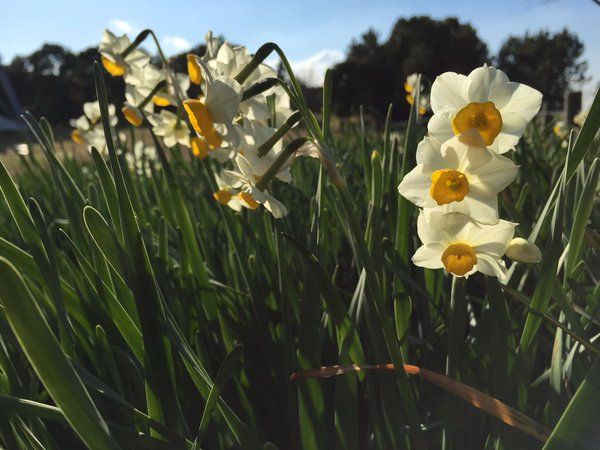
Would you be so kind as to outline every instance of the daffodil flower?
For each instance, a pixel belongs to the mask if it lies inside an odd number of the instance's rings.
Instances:
[[[252,168],[254,175],[261,178],[273,164],[283,150],[283,140],[278,140],[267,153],[261,156],[258,152],[260,146],[270,138],[277,130],[273,128],[264,126],[256,122],[245,120],[242,135],[241,143],[238,149],[238,153],[243,155]],[[293,180],[289,169],[294,158],[290,157],[275,176],[282,181],[289,183]]]
[[[72,127],[85,131],[92,129],[98,124],[100,124],[101,116],[100,112],[99,101],[89,102],[84,103],[83,108],[84,114],[78,118],[69,122]],[[115,115],[116,109],[113,104],[109,104],[108,109],[111,126],[115,126],[119,118]]]
[[[234,80],[219,77],[215,78],[209,69],[198,57],[195,62],[202,68],[203,76],[206,82],[206,89],[205,96],[201,99],[192,99],[184,101],[184,106],[194,130],[207,141],[211,148],[219,148],[225,140],[234,147],[238,144],[239,138],[236,129],[233,124],[233,120],[238,113],[243,88]]]
[[[505,253],[514,234],[515,224],[501,219],[496,225],[486,225],[478,223],[468,216],[457,213],[444,214],[440,212],[426,215],[422,210],[418,218],[417,229],[418,235],[423,244],[415,253],[412,258],[413,263],[418,266],[433,269],[444,268],[447,272],[459,277],[466,277],[478,271],[489,276],[494,276],[502,280],[506,278],[506,267],[502,258]]]
[[[205,62],[216,58],[219,49],[224,42],[223,38],[219,36],[214,36],[212,31],[210,29],[205,36],[206,47],[206,51],[202,58]]]
[[[437,77],[432,86],[431,93],[431,107],[434,114],[428,124],[428,131],[431,136],[443,142],[455,135],[461,134],[475,128],[482,136],[486,145],[498,153],[503,153],[514,148],[522,135],[526,126],[540,109],[542,96],[540,92],[526,85],[509,81],[508,77],[499,69],[485,65],[474,70],[467,76],[451,72],[447,72]]]
[[[265,125],[274,115],[276,123],[281,124],[292,114],[289,98],[283,89],[279,86],[275,86],[244,101],[240,105],[240,114],[249,120],[260,121]],[[214,58],[206,61],[213,72],[219,76],[228,79],[232,79],[251,61],[252,57],[245,46],[233,46],[225,41],[219,48]],[[276,78],[277,74],[275,70],[266,64],[262,63],[242,82],[242,89],[247,89],[256,83],[268,78]],[[269,106],[269,98],[274,98]]]
[[[426,208],[428,212],[431,208],[445,212],[458,212],[469,215],[475,220],[488,224],[498,223],[498,211],[497,194],[510,184],[516,178],[518,167],[511,160],[495,153],[487,148],[480,135],[472,130],[464,134],[452,138],[441,145],[435,138],[427,137],[420,143],[417,152],[417,166],[405,176],[398,188],[400,194],[418,206]]]
[[[243,206],[249,209],[255,210],[262,204],[276,218],[281,218],[287,215],[287,210],[282,203],[269,194],[268,190],[261,191],[255,185],[260,178],[254,172],[248,160],[242,155],[238,153],[235,160],[238,171],[232,171],[226,170],[224,173],[236,180],[232,185],[238,192],[237,197]]]
[[[237,178],[230,175],[229,173],[224,172],[220,174],[215,174],[215,178],[218,188],[218,190],[213,194],[213,198],[221,204],[239,212],[244,207],[241,200],[236,194],[236,192],[232,185],[237,182]]]
[[[123,57],[125,51],[132,44],[127,35],[117,36],[108,30],[105,30],[99,49],[101,56],[101,61],[105,69],[113,76],[122,76],[127,83],[129,83],[133,73],[146,65],[150,60],[149,55],[144,51],[137,48],[133,49]]]
[[[416,94],[415,92],[418,79],[418,73],[413,73],[407,77],[404,86],[406,93],[406,99],[408,104],[412,106],[415,100]],[[419,107],[418,111],[420,115],[425,115],[430,107],[430,103],[429,98],[424,92],[423,84],[421,85]]]
[[[87,144],[89,150],[94,147],[101,153],[105,152],[107,148],[106,139],[103,127],[101,126],[96,126],[83,134],[84,143]]]
[[[569,130],[565,122],[561,120],[558,120],[553,127],[553,132],[557,137],[561,139],[561,140],[566,138],[569,134]]]
[[[166,82],[165,86],[157,92],[155,92],[151,100],[157,106],[164,107],[178,104],[176,89],[165,71],[158,68],[151,64],[148,64],[141,69],[134,72],[130,80],[130,84],[145,98],[152,92],[159,83]],[[181,90],[182,94],[186,93],[190,85],[190,80],[186,74],[178,73],[174,73],[175,80]]]
[[[162,110],[157,114],[148,115],[148,119],[153,126],[153,130],[156,135],[162,137],[166,147],[174,147],[177,143],[190,148],[190,135],[185,121],[177,117],[176,114],[166,110]]]
[[[125,95],[126,101],[121,110],[124,117],[131,125],[138,127],[143,123],[143,112],[151,114],[154,110],[153,103],[148,101],[142,108],[142,104],[144,103],[146,97],[137,90],[135,86],[131,85],[125,85]]]
[[[101,117],[99,104],[97,100],[96,102],[86,102],[83,106],[84,114],[78,118],[70,120],[70,125],[74,128],[71,132],[70,138],[77,144],[86,144],[89,146],[95,146],[99,151],[103,151],[105,147],[104,131],[101,122]],[[108,107],[110,126],[116,126],[118,119],[115,113],[116,109],[113,104],[109,104]]]
[[[173,105],[177,105],[178,101],[175,87],[172,83],[168,82],[165,87],[155,94],[152,99],[153,103],[158,106],[163,107]],[[175,80],[176,84],[177,82],[182,94],[185,95],[190,86],[190,80],[187,75],[179,73],[174,73]]]

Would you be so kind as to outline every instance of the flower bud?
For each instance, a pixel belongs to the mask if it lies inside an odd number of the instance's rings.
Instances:
[[[542,259],[542,255],[540,249],[533,243],[521,238],[514,238],[509,244],[506,254],[508,257],[514,261],[524,263],[539,263]]]

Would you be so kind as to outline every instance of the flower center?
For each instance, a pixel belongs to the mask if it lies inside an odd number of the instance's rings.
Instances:
[[[187,54],[187,65],[188,73],[191,83],[199,85],[203,82],[203,78],[202,72],[200,67],[196,61],[196,56],[192,54]]]
[[[459,171],[454,169],[441,169],[433,172],[431,176],[431,181],[430,196],[440,205],[448,204],[454,201],[461,202],[469,192],[469,183],[467,177]]]
[[[223,205],[227,205],[231,199],[232,195],[228,190],[222,189],[220,190],[219,190],[213,194],[213,198]]]
[[[202,160],[206,158],[208,155],[209,150],[207,142],[203,139],[198,137],[193,137],[191,140],[192,151],[194,155]]]
[[[143,118],[138,109],[127,105],[122,107],[122,112],[126,120],[133,126],[138,127],[143,123]]]
[[[441,256],[441,259],[447,272],[451,273],[455,275],[462,276],[470,272],[477,262],[477,258],[473,249],[470,245],[463,243],[456,243],[448,246]]]
[[[118,76],[122,76],[124,73],[124,68],[120,65],[104,56],[102,56],[101,61],[104,67],[111,75],[116,77]]]
[[[222,138],[214,127],[214,123],[212,120],[210,113],[204,104],[198,100],[187,100],[184,102],[184,106],[193,127],[197,133],[204,137],[210,148],[217,148],[221,146],[222,142]]]
[[[496,108],[493,102],[487,102],[480,103],[472,102],[460,110],[452,120],[452,128],[456,136],[472,129],[478,130],[486,145],[491,145],[500,132],[502,128],[503,123],[501,114]]]
[[[248,208],[253,210],[257,209],[260,205],[254,198],[250,193],[244,192],[240,192],[237,196]]]
[[[75,129],[71,132],[70,136],[73,142],[77,144],[83,144],[84,142],[84,140],[81,132],[79,129]]]

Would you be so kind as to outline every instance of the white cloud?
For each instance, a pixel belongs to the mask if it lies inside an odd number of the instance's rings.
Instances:
[[[129,34],[134,32],[135,28],[132,24],[126,21],[119,19],[111,19],[109,22],[109,26],[112,31],[119,33],[125,33]]]
[[[172,51],[176,52],[178,51],[182,51],[190,49],[192,45],[188,40],[182,37],[176,36],[165,36],[162,41],[165,47],[168,52]]]
[[[310,87],[315,87],[322,86],[324,79],[326,69],[331,67],[344,60],[344,52],[337,50],[328,50],[324,49],[309,57],[303,60],[297,61],[293,61],[290,63],[297,77]]]

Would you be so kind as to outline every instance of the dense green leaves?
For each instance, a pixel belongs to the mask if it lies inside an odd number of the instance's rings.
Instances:
[[[59,345],[34,298],[14,266],[4,258],[0,258],[0,300],[7,318],[21,346],[42,382],[69,422],[85,443],[92,448],[111,450],[120,449],[115,440],[69,361]]]
[[[423,270],[410,263],[417,242],[414,207],[396,193],[399,180],[413,168],[418,139],[424,131],[414,106],[406,127],[393,123],[391,106],[382,132],[363,116],[360,124],[339,132],[333,114],[333,74],[327,73],[321,121],[309,110],[297,80],[292,76],[289,91],[302,112],[292,116],[275,137],[291,141],[284,151],[292,153],[308,139],[285,136],[305,131],[325,160],[297,159],[292,168],[294,184],[263,183],[290,209],[286,219],[275,220],[263,210],[234,212],[214,201],[216,162],[196,159],[183,147],[165,148],[149,129],[130,130],[126,140],[108,121],[107,87],[100,66],[94,69],[107,149],[92,149],[90,157],[62,152],[46,121],[26,117],[46,161],[38,162],[39,150],[20,160],[20,169],[10,173],[0,166],[0,356],[0,442],[9,448],[81,448],[82,441],[92,448],[262,448],[411,449],[440,448],[445,433],[445,446],[463,449],[540,448],[512,419],[526,416],[555,431],[546,448],[594,448],[593,409],[597,407],[597,343],[600,304],[597,187],[600,170],[597,160],[598,99],[579,135],[574,133],[565,153],[562,142],[537,123],[530,128],[511,157],[521,165],[520,177],[501,195],[502,216],[519,223],[516,233],[536,241],[544,253],[540,265],[510,264],[511,277],[505,284],[476,274],[456,285],[451,296],[450,279],[441,271]],[[471,405],[484,397],[491,416],[441,395],[439,389],[418,377],[408,378],[403,363],[440,373],[446,368],[448,385],[459,386]],[[136,140],[153,141],[158,157],[136,171],[128,157]],[[294,372],[338,365],[344,374],[333,380],[289,379]],[[273,52],[283,55],[278,47],[269,43],[256,53],[254,65]],[[393,370],[357,372],[355,364],[371,368],[393,362]]]

